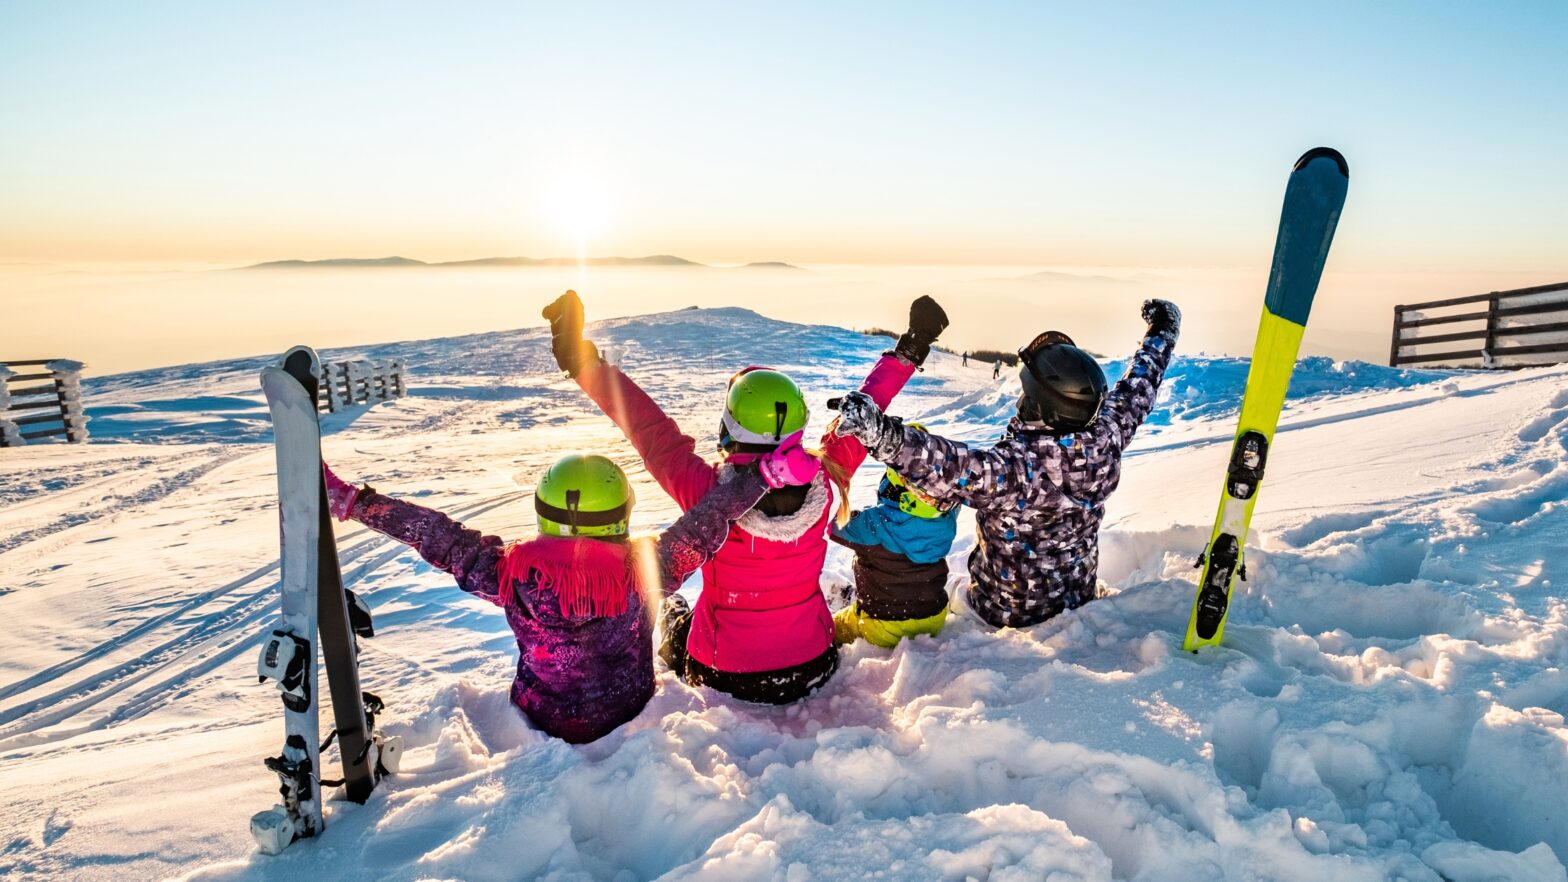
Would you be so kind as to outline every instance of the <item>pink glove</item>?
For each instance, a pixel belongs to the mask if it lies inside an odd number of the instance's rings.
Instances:
[[[821,461],[802,446],[803,431],[799,431],[784,439],[776,449],[762,456],[758,461],[759,469],[768,486],[775,489],[785,486],[796,486],[808,484],[813,481],[821,470]]]
[[[329,513],[336,519],[341,522],[350,520],[352,508],[361,489],[343,481],[335,475],[327,464],[323,461],[322,469],[327,491]]]

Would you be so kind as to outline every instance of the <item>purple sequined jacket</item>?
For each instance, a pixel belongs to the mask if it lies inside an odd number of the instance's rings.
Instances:
[[[541,730],[574,744],[596,740],[637,715],[654,693],[652,654],[653,611],[647,608],[636,578],[628,577],[625,611],[615,616],[563,615],[560,600],[535,570],[504,592],[499,573],[509,548],[501,539],[468,529],[440,512],[385,496],[366,486],[359,492],[350,512],[351,519],[414,548],[428,563],[452,575],[463,590],[502,606],[518,643],[519,659],[511,699]],[[767,489],[759,473],[747,470],[741,479],[715,486],[704,499],[655,540],[631,540],[626,551],[655,566],[664,592],[673,592],[725,542],[731,523],[753,507]],[[558,543],[604,543],[604,539],[554,539]]]

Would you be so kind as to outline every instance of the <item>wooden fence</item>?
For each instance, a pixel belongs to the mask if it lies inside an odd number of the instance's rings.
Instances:
[[[1390,357],[1390,366],[1413,365],[1494,368],[1514,368],[1568,361],[1568,282],[1394,307],[1394,318]]]
[[[81,402],[80,377],[83,364],[63,359],[45,360],[0,361],[0,447],[17,447],[38,439],[61,436],[72,442],[85,441],[88,435]]]
[[[320,388],[320,407],[330,412],[336,412],[356,405],[379,403],[406,395],[404,363],[400,358],[382,361],[362,360],[322,363],[323,376]]]

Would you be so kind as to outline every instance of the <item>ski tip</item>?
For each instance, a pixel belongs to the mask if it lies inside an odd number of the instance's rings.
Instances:
[[[279,364],[286,371],[302,381],[308,376],[319,380],[321,373],[319,357],[311,347],[303,345],[297,345],[288,350],[280,360]]]
[[[283,375],[287,375],[279,365],[264,365],[260,372],[260,381],[264,390],[268,386],[269,376]]]
[[[1336,164],[1341,175],[1348,179],[1348,165],[1343,155],[1333,148],[1325,147],[1317,147],[1308,151],[1299,158],[1293,167],[1293,171],[1301,170],[1314,160],[1322,158],[1330,159]]]

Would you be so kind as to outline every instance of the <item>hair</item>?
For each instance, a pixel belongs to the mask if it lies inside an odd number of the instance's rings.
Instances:
[[[852,473],[845,466],[833,459],[825,456],[821,450],[809,450],[807,451],[818,458],[829,481],[837,489],[838,503],[835,515],[835,520],[839,527],[845,526],[850,519],[851,512],[849,502],[849,484]]]

